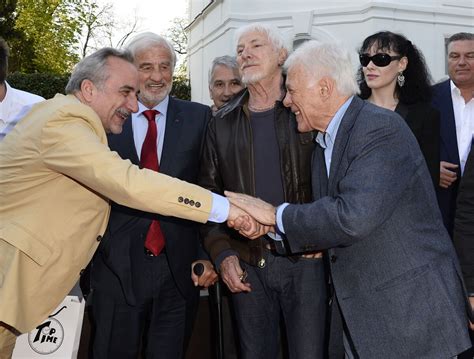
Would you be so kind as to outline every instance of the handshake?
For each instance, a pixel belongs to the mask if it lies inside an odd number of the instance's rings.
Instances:
[[[260,199],[244,194],[225,191],[225,194],[230,203],[229,216],[228,215],[227,225],[250,239],[255,239],[270,232],[275,232],[276,214],[276,208],[272,205]]]

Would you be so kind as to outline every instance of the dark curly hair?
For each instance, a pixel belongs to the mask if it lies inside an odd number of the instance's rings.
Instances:
[[[403,73],[405,78],[405,84],[401,88],[397,82],[395,90],[398,100],[402,103],[408,104],[420,102],[429,102],[431,98],[431,76],[428,70],[422,53],[403,35],[386,31],[384,31],[373,34],[365,39],[358,53],[367,53],[372,47],[375,44],[378,49],[387,51],[391,50],[399,55],[407,57],[408,63],[406,68]],[[359,97],[366,99],[370,97],[372,90],[368,86],[365,80],[361,65],[358,72],[358,81],[361,92]]]

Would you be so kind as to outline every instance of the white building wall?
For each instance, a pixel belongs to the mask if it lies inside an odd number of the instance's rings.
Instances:
[[[374,1],[368,0],[285,0],[189,0],[190,17],[192,21],[189,27],[189,67],[193,101],[211,104],[208,92],[208,69],[214,57],[227,54],[234,55],[233,32],[237,28],[253,21],[268,22],[279,28],[291,44],[295,38],[304,37],[327,41],[338,41],[354,51],[354,65],[358,66],[356,52],[364,38],[378,31],[385,30],[402,33],[418,47],[423,53],[434,80],[438,81],[446,76],[445,39],[454,33],[462,31],[474,32],[474,0],[399,0],[395,1],[385,0]]]

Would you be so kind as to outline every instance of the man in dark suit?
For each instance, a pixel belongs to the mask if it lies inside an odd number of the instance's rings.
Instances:
[[[92,310],[95,327],[93,342],[93,355],[97,358],[138,358],[140,345],[146,358],[163,358],[178,359],[183,357],[195,317],[199,295],[197,285],[206,287],[214,283],[217,277],[209,260],[200,260],[206,270],[200,277],[192,274],[192,266],[197,263],[199,246],[198,225],[188,221],[154,215],[122,206],[113,203],[111,215],[106,235],[93,262],[91,275],[92,293]],[[195,182],[198,174],[201,144],[210,114],[210,108],[200,104],[179,100],[169,96],[176,59],[173,47],[167,40],[153,33],[143,33],[131,40],[126,47],[132,54],[139,73],[139,110],[124,126],[122,134],[108,137],[110,149],[118,152],[121,157],[143,167],[154,169],[190,182]],[[150,157],[154,166],[150,165]]]
[[[452,235],[456,206],[458,187],[471,146],[471,140],[474,129],[473,123],[474,63],[474,33],[458,33],[451,36],[448,40],[448,67],[449,79],[434,86],[432,104],[440,113],[440,180],[437,195],[444,222],[448,232]]]
[[[458,255],[462,270],[463,276],[469,296],[471,307],[474,307],[474,150],[471,148],[466,164],[463,176],[460,182],[459,191],[457,198],[455,221],[454,222],[453,240]],[[460,358],[472,358],[474,355],[474,350],[472,347],[470,350],[457,357]],[[471,320],[470,327],[471,341],[474,340],[474,325]]]
[[[228,193],[231,202],[244,208],[263,224],[278,226],[276,231],[286,236],[291,251],[327,250],[331,279],[334,290],[332,310],[334,324],[339,317],[342,325],[332,327],[332,334],[342,337],[346,358],[451,358],[470,346],[467,328],[467,301],[455,252],[441,219],[428,169],[415,138],[406,124],[396,113],[373,105],[354,96],[357,89],[349,54],[338,45],[308,42],[297,49],[284,64],[287,69],[287,93],[284,102],[295,113],[299,131],[319,130],[312,168],[314,202],[307,204],[282,204],[276,210],[272,205],[245,195]]]
[[[471,304],[474,308],[474,150],[471,149],[466,165],[463,177],[461,181],[458,195],[457,206],[454,229],[454,242],[459,258]],[[474,329],[474,325],[471,324],[471,329]]]

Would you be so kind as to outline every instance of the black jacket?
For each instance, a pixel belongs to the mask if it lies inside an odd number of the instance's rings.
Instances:
[[[199,178],[199,185],[221,194],[226,190],[245,193],[255,197],[254,162],[252,140],[252,133],[248,109],[248,90],[243,90],[210,120],[208,127],[201,160],[201,168]],[[305,203],[311,201],[311,156],[314,145],[312,133],[298,133],[294,115],[279,100],[276,105],[275,125],[278,144],[280,150],[281,170],[285,201],[292,203]],[[262,239],[250,241],[240,235],[235,231],[227,228],[226,224],[206,224],[202,229],[204,247],[210,255],[213,261],[224,251],[237,251],[241,259],[252,265],[256,265],[262,257]]]
[[[395,110],[405,121],[412,131],[416,138],[429,170],[435,189],[439,187],[440,167],[439,141],[440,135],[440,117],[439,112],[428,103],[419,102],[412,104],[407,104],[399,103]]]
[[[453,238],[455,247],[458,255],[467,289],[470,295],[474,295],[474,151],[472,148],[467,160],[463,176],[461,180],[457,199],[457,203],[454,226],[454,234]]]
[[[124,296],[128,304],[135,305],[137,300],[136,284],[144,275],[136,270],[138,262],[142,261],[144,253],[144,242],[150,225],[153,219],[158,219],[166,241],[166,253],[174,280],[179,290],[185,298],[195,295],[198,289],[193,284],[191,277],[191,263],[199,258],[199,224],[191,221],[149,213],[112,203],[112,210],[107,230],[93,261],[91,281],[94,289],[101,290],[120,297]],[[209,106],[170,97],[167,112],[166,129],[160,164],[160,172],[196,184],[200,166],[199,161],[202,143],[207,124],[211,114]],[[139,165],[139,158],[134,145],[131,118],[124,123],[123,133],[116,135],[109,135],[109,147],[120,155],[124,159],[129,159],[133,164]],[[156,196],[160,195],[158,190]]]

